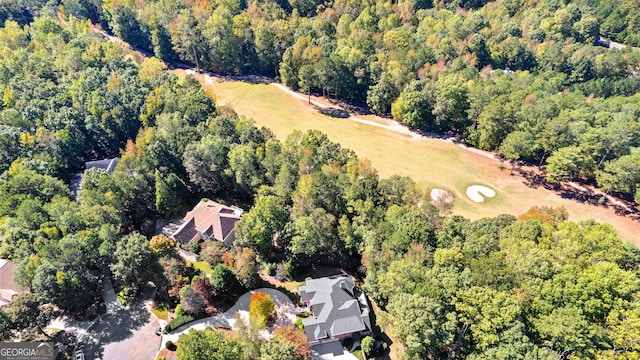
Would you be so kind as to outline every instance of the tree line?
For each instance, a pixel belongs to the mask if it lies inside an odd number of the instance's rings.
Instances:
[[[637,46],[639,29],[634,1],[538,1],[535,6],[519,1],[364,1],[213,1],[137,2],[120,0],[88,1],[67,0],[53,6],[50,2],[4,4],[1,18],[23,19],[25,14],[56,13],[64,17],[90,18],[134,46],[152,52],[159,60],[188,62],[200,68],[227,74],[259,73],[274,77],[292,88],[365,103],[375,114],[388,115],[413,128],[441,133],[453,132],[465,142],[480,149],[493,150],[513,162],[526,161],[544,166],[551,181],[586,181],[632,200],[639,196],[640,164],[637,153],[637,98],[640,82],[636,75],[640,53],[631,50],[613,51],[600,44],[600,35]]]

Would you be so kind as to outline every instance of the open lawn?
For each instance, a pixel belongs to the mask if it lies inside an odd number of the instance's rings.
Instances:
[[[213,271],[213,270],[210,265],[210,264],[204,261],[193,262],[186,260],[187,265],[193,265],[195,269],[201,271],[204,275],[209,276],[210,276]]]
[[[518,215],[537,205],[558,207],[565,206],[570,214],[570,220],[594,219],[613,224],[621,238],[640,246],[640,223],[629,218],[615,215],[615,210],[601,206],[594,206],[564,198],[542,187],[534,188],[525,185],[522,176],[510,175],[509,169],[499,170],[500,162],[440,139],[411,136],[341,118],[334,118],[323,115],[305,101],[292,96],[274,85],[266,84],[255,84],[239,81],[215,81],[203,75],[197,75],[209,93],[214,95],[218,106],[227,105],[234,109],[237,113],[254,119],[257,125],[270,128],[278,138],[283,140],[294,130],[317,129],[327,134],[331,140],[355,151],[359,157],[369,159],[382,178],[395,174],[410,176],[426,190],[436,187],[455,191],[454,213],[473,219],[496,216],[505,213]],[[486,199],[484,203],[476,203],[466,198],[465,189],[473,184],[484,185],[498,192],[494,198]],[[179,75],[185,74],[177,70]]]
[[[168,309],[163,305],[162,307],[152,308],[151,311],[158,319],[161,319],[166,321],[168,318]]]

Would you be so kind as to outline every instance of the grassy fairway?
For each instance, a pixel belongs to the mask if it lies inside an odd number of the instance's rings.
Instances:
[[[540,205],[557,207],[564,206],[569,210],[570,220],[578,221],[591,218],[613,224],[623,239],[640,245],[640,223],[627,218],[615,215],[612,209],[593,206],[562,198],[556,194],[542,188],[534,189],[524,185],[522,177],[509,175],[509,170],[499,170],[499,161],[484,157],[443,140],[426,138],[416,138],[346,119],[332,118],[319,113],[305,101],[295,98],[275,86],[266,84],[254,84],[237,81],[217,82],[204,80],[202,75],[198,75],[206,89],[215,96],[218,105],[228,105],[238,113],[254,119],[258,125],[270,128],[278,138],[283,140],[294,130],[317,129],[327,134],[331,140],[355,151],[359,157],[369,159],[383,178],[395,174],[409,176],[426,188],[437,187],[452,190],[456,193],[455,213],[474,219],[507,213],[516,215],[526,212],[531,206]],[[497,196],[483,203],[475,203],[469,200],[464,193],[467,186],[475,184],[484,185],[496,190]]]

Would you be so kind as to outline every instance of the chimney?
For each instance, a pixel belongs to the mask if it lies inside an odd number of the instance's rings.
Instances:
[[[347,282],[343,280],[341,281],[340,282],[340,287],[352,297],[353,297],[353,295],[348,287],[346,283]]]

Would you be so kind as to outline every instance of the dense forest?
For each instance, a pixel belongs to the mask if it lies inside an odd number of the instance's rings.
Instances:
[[[495,1],[328,1],[306,0],[284,1],[128,1],[120,0],[88,1],[68,0],[56,7],[49,1],[39,12],[60,12],[98,22],[125,41],[166,61],[180,60],[204,69],[227,74],[259,73],[274,77],[293,88],[365,103],[376,114],[388,114],[411,127],[440,133],[451,132],[468,144],[498,153],[511,161],[522,160],[545,166],[551,182],[586,181],[633,201],[640,181],[640,156],[638,152],[638,116],[640,81],[637,76],[640,53],[629,49],[617,51],[607,48],[600,36],[632,45],[640,45],[640,25],[637,1],[556,0],[540,1],[505,0]],[[11,12],[12,6],[4,4],[5,16],[20,21],[26,11]],[[27,9],[38,8],[39,1],[23,3]]]
[[[579,35],[594,18],[604,35],[632,43],[634,39],[632,4],[616,3],[599,7],[597,2],[539,3],[533,8],[514,2],[398,3],[334,2],[318,6],[313,1],[244,3],[95,1],[0,2],[0,95],[0,255],[17,263],[17,281],[27,292],[0,311],[0,339],[37,332],[59,313],[88,318],[100,312],[101,279],[110,275],[123,301],[135,301],[150,280],[158,286],[157,299],[185,319],[218,313],[218,307],[258,284],[258,270],[280,268],[290,277],[311,264],[341,266],[363,280],[366,292],[379,307],[378,322],[403,344],[406,359],[633,359],[640,351],[640,250],[619,240],[610,226],[593,222],[571,223],[562,209],[535,208],[517,217],[510,215],[472,221],[452,215],[449,205],[433,203],[411,178],[396,176],[382,180],[370,164],[317,131],[294,132],[283,141],[229,109],[217,107],[192,77],[180,79],[163,70],[165,65],[155,58],[139,59],[93,32],[98,20],[129,42],[154,51],[161,59],[181,59],[218,71],[272,73],[293,87],[308,87],[369,103],[374,110],[423,121],[422,129],[455,130],[481,147],[503,149],[507,156],[527,150],[529,159],[546,160],[550,174],[560,179],[594,176],[612,191],[634,192],[639,180],[620,176],[621,170],[635,174],[638,106],[635,77],[629,77],[638,55],[592,45],[597,39]],[[204,196],[248,209],[237,226],[237,240],[232,250],[213,242],[187,244],[214,268],[207,278],[177,257],[172,240],[152,235],[156,219],[180,217]],[[72,176],[83,169],[84,161],[116,156],[123,158],[113,174],[94,168],[84,174],[77,197],[68,189]],[[217,333],[202,333],[202,339],[221,352],[237,349],[235,341],[223,341]],[[315,67],[325,59],[344,81],[335,82],[335,72],[324,81]],[[260,351],[278,353],[281,344],[264,344],[264,349],[236,356],[259,359]],[[485,47],[484,55],[466,48],[476,37]],[[588,78],[571,77],[581,60],[588,71]],[[528,53],[529,63],[509,61]],[[184,340],[191,347],[199,339]]]

